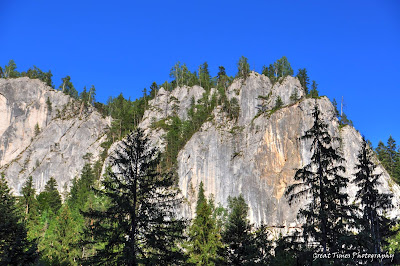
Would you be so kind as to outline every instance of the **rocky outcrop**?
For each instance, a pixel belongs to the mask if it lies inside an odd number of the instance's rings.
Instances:
[[[17,194],[28,176],[32,176],[37,190],[41,191],[49,178],[54,177],[57,181],[60,191],[64,190],[71,184],[70,180],[79,174],[85,162],[82,158],[86,153],[92,153],[95,161],[102,149],[99,145],[104,141],[106,129],[109,125],[109,121],[105,119],[91,107],[84,108],[81,103],[64,94],[49,87],[40,81],[27,78],[19,78],[17,79],[0,79],[0,172],[4,173],[13,191]]]
[[[309,162],[311,157],[310,144],[299,139],[311,126],[313,122],[312,113],[313,107],[316,101],[323,114],[323,119],[329,126],[328,130],[332,136],[340,137],[342,141],[336,144],[346,159],[345,165],[347,172],[343,174],[352,179],[361,137],[360,133],[350,126],[339,128],[339,123],[334,114],[334,108],[328,98],[322,96],[319,100],[305,99],[298,80],[288,76],[283,82],[272,84],[267,77],[253,72],[246,80],[235,80],[226,92],[229,99],[237,98],[240,108],[240,113],[237,121],[228,119],[220,106],[213,111],[214,119],[203,124],[199,132],[195,133],[178,155],[178,166],[179,186],[186,202],[182,208],[182,215],[188,218],[193,218],[199,185],[203,181],[207,196],[213,195],[216,203],[227,207],[227,197],[242,194],[249,205],[250,220],[257,224],[263,222],[271,227],[286,229],[299,226],[302,221],[297,220],[297,210],[305,204],[305,200],[291,206],[287,202],[284,193],[288,186],[293,183],[295,171]],[[394,203],[397,209],[391,215],[397,215],[399,206],[399,187],[393,183],[384,169],[379,166],[377,170],[383,173],[381,190],[395,193]],[[146,129],[149,137],[158,140],[162,135],[157,135],[157,129],[149,129],[147,119],[140,125]],[[166,117],[149,109],[144,117],[154,117],[153,122]],[[278,95],[284,104],[280,109],[273,111]],[[203,91],[200,87],[190,88],[191,93],[200,96]],[[351,196],[355,195],[356,187],[351,183],[347,190]],[[290,97],[296,93],[302,99],[296,100]],[[185,118],[184,113],[179,113],[180,118]]]

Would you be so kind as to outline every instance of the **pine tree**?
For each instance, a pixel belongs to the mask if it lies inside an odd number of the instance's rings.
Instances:
[[[298,70],[298,74],[296,76],[299,80],[302,87],[304,91],[305,95],[308,95],[309,91],[309,87],[308,87],[310,83],[309,81],[309,77],[308,77],[306,68],[303,68]]]
[[[332,147],[340,140],[329,135],[326,124],[321,120],[321,113],[316,102],[313,113],[314,121],[312,127],[300,138],[303,140],[311,140],[311,151],[313,152],[310,163],[297,171],[294,178],[298,183],[291,185],[285,193],[289,198],[289,205],[302,197],[311,198],[311,202],[299,211],[298,217],[305,220],[302,227],[302,237],[306,248],[313,252],[320,252],[324,253],[335,252],[344,252],[351,244],[347,246],[345,242],[349,241],[350,235],[347,228],[352,226],[352,218],[351,220],[352,208],[348,204],[348,195],[343,190],[347,187],[348,179],[340,174],[345,171],[344,167],[340,165],[344,160],[340,154]]]
[[[203,182],[200,183],[196,208],[196,216],[189,230],[188,248],[189,262],[198,265],[213,265],[219,260],[217,252],[222,246],[221,237],[218,231],[216,218],[213,215],[213,204],[211,200],[208,202],[204,194]]]
[[[16,201],[11,193],[4,175],[1,175],[0,182],[0,265],[26,265],[33,264],[37,258],[36,245],[27,239],[27,233],[24,224],[21,220],[16,209]]]
[[[229,215],[222,235],[222,241],[226,247],[223,254],[228,265],[254,265],[257,255],[257,246],[251,231],[252,227],[247,217],[248,215],[248,207],[242,195],[238,196],[240,197],[228,198]]]
[[[393,208],[392,201],[391,202],[392,195],[379,192],[378,187],[382,183],[378,180],[383,173],[376,173],[376,166],[373,160],[372,152],[368,146],[367,141],[363,138],[358,156],[357,155],[358,161],[355,168],[357,171],[355,175],[354,183],[358,186],[358,190],[356,194],[356,198],[360,203],[361,207],[360,211],[362,215],[359,223],[360,229],[358,236],[362,247],[362,252],[374,254],[380,254],[384,253],[383,250],[388,244],[387,239],[397,233],[390,229],[395,225],[396,221],[390,219],[385,216],[385,212]]]
[[[100,243],[103,248],[98,249],[96,254],[90,259],[94,263],[120,264],[127,265],[150,264],[163,265],[176,264],[183,258],[183,254],[177,245],[177,241],[182,240],[183,236],[184,221],[175,219],[175,207],[180,202],[177,198],[177,191],[173,190],[174,179],[171,173],[161,173],[157,170],[160,163],[160,156],[157,150],[151,147],[149,140],[144,137],[142,130],[138,129],[122,140],[111,159],[111,167],[114,171],[109,171],[108,176],[101,181],[103,189],[96,191],[99,195],[108,198],[110,203],[105,210],[92,209],[85,213],[86,217],[94,220],[93,226],[89,227],[85,235],[93,237],[93,241],[87,244]]]

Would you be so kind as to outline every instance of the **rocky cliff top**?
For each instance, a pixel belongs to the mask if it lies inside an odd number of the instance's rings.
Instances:
[[[91,107],[83,108],[82,104],[61,92],[47,86],[39,80],[25,77],[14,79],[0,79],[0,172],[4,172],[11,188],[18,194],[27,177],[32,176],[37,190],[41,191],[50,177],[54,177],[57,181],[60,192],[69,186],[72,179],[79,174],[85,162],[82,158],[86,153],[93,153],[93,159],[97,158],[101,150],[100,144],[104,141],[106,129],[109,125],[109,120],[105,119]]]

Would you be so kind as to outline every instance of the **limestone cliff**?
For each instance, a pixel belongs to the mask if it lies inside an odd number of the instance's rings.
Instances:
[[[351,180],[361,139],[360,133],[348,125],[340,129],[338,121],[334,115],[334,108],[328,98],[322,96],[319,100],[305,99],[299,82],[296,78],[288,77],[281,83],[272,84],[268,78],[253,72],[246,80],[235,80],[226,92],[229,99],[237,97],[240,108],[240,113],[237,121],[229,120],[221,107],[215,108],[212,121],[205,122],[199,131],[195,133],[178,155],[178,166],[179,186],[185,199],[182,214],[190,219],[194,214],[199,184],[203,181],[207,195],[213,195],[216,203],[220,203],[226,207],[228,196],[236,196],[242,193],[249,206],[250,220],[255,223],[263,222],[272,227],[285,228],[297,226],[302,222],[297,220],[297,211],[305,202],[305,200],[290,208],[284,195],[287,186],[293,184],[295,171],[310,161],[310,144],[298,140],[311,126],[313,121],[311,114],[316,100],[332,136],[339,136],[342,140],[338,147],[345,157],[346,176]],[[155,144],[163,146],[162,137],[164,133],[161,129],[148,127],[150,119],[154,122],[167,117],[159,110],[167,110],[166,103],[172,101],[167,99],[165,90],[160,90],[160,94],[164,97],[150,102],[151,108],[145,113],[145,117],[141,125]],[[399,194],[399,187],[393,183],[384,169],[379,166],[378,170],[383,172],[381,190],[395,192],[394,203],[397,209],[392,215],[398,214]],[[187,95],[196,95],[196,100],[205,91],[199,87],[192,88],[179,88],[170,93],[179,96],[184,103],[188,97],[183,97],[182,90]],[[278,96],[282,99],[283,107],[275,112],[271,111]],[[354,185],[350,185],[348,189],[350,195],[354,196],[356,189]],[[296,101],[289,98],[296,91],[300,99]],[[179,116],[183,118],[185,113],[180,105]],[[259,114],[259,110],[264,110],[264,114]],[[182,106],[187,109],[188,105]]]
[[[109,122],[105,119],[91,107],[84,108],[81,104],[63,93],[46,86],[42,81],[25,78],[16,79],[0,79],[0,172],[4,173],[14,193],[18,194],[22,185],[28,176],[32,176],[37,190],[41,191],[49,178],[54,177],[57,181],[60,191],[69,186],[72,179],[79,174],[85,162],[82,158],[86,153],[92,153],[95,160],[101,151],[100,145],[104,139]]]

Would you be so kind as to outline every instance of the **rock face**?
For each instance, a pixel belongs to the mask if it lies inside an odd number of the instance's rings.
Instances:
[[[50,177],[55,177],[61,192],[70,185],[70,180],[79,174],[85,162],[82,158],[86,153],[93,153],[93,159],[97,158],[102,149],[100,145],[104,139],[109,122],[105,119],[91,107],[85,108],[78,102],[61,92],[50,88],[40,81],[27,78],[20,78],[16,79],[0,79],[0,171],[4,173],[15,194],[19,194],[21,187],[28,176],[32,176],[37,190],[41,191]]]
[[[249,206],[250,220],[257,224],[263,222],[271,227],[282,228],[296,227],[303,222],[297,220],[297,210],[305,204],[305,200],[289,207],[284,194],[286,188],[293,183],[295,171],[309,162],[311,157],[310,144],[299,139],[311,126],[313,122],[312,114],[313,106],[317,102],[331,135],[341,137],[342,141],[336,144],[343,154],[347,171],[344,175],[352,180],[361,137],[360,133],[348,125],[339,130],[339,124],[334,115],[334,108],[328,98],[322,96],[319,100],[305,99],[299,82],[296,78],[288,77],[281,83],[277,83],[273,86],[268,78],[253,72],[246,80],[235,80],[226,92],[229,99],[237,98],[240,108],[240,113],[236,122],[229,119],[219,106],[213,111],[214,119],[203,124],[199,132],[195,133],[178,155],[178,166],[179,186],[186,203],[182,208],[182,215],[190,219],[194,216],[197,193],[201,180],[204,184],[205,191],[208,196],[213,195],[215,202],[227,207],[227,197],[243,195]],[[157,121],[166,117],[151,109],[146,111],[145,118],[141,125],[154,143],[163,144],[160,140],[163,132],[157,129],[149,128],[149,119]],[[381,190],[395,193],[394,203],[397,208],[392,215],[398,214],[399,197],[399,187],[393,183],[384,169],[379,166],[377,170],[383,172]],[[199,87],[190,88],[189,93],[199,98],[204,91]],[[267,111],[274,108],[278,95],[283,103],[283,107],[274,112]],[[347,192],[354,197],[356,190],[355,185],[350,185]],[[294,100],[289,97],[296,92],[300,100]],[[179,117],[186,118],[180,107]],[[259,115],[258,110],[265,110],[264,114]],[[153,105],[160,107],[154,100]]]
[[[236,98],[240,111],[237,120],[230,119],[221,106],[217,106],[213,111],[213,118],[204,123],[178,154],[178,166],[179,186],[185,202],[179,211],[187,218],[193,218],[200,182],[204,183],[206,195],[214,197],[216,203],[226,207],[228,197],[242,194],[249,205],[249,217],[252,222],[257,224],[264,222],[267,226],[287,229],[298,226],[303,222],[297,220],[297,211],[307,200],[289,206],[284,194],[288,186],[293,184],[295,171],[310,162],[311,155],[309,142],[300,141],[300,137],[310,128],[313,122],[312,114],[313,106],[317,103],[331,135],[341,137],[341,142],[336,144],[346,160],[344,165],[348,171],[344,174],[352,180],[361,140],[361,134],[350,126],[340,127],[334,113],[334,108],[328,98],[322,96],[319,100],[305,98],[299,82],[296,78],[288,77],[280,83],[271,84],[270,80],[265,76],[252,72],[246,80],[236,79],[226,91],[227,97],[231,101]],[[48,87],[38,80],[20,79],[0,79],[0,172],[4,172],[13,190],[17,195],[27,176],[32,176],[39,192],[51,176],[55,177],[61,190],[69,185],[72,178],[79,174],[85,162],[82,157],[87,153],[92,153],[95,160],[101,151],[100,145],[104,139],[109,122],[90,107],[85,110],[80,103],[63,94]],[[140,125],[152,142],[162,150],[166,147],[162,136],[167,132],[157,126],[157,122],[164,120],[168,124],[168,117],[174,114],[182,120],[187,119],[187,112],[191,105],[206,95],[204,89],[198,86],[177,88],[170,92],[161,88],[155,99],[151,100]],[[383,172],[381,191],[394,193],[394,203],[396,208],[390,215],[398,215],[400,188],[392,182],[389,176],[379,165],[377,171]],[[347,191],[353,198],[357,189],[351,183]],[[273,111],[279,96],[283,106]],[[118,146],[115,142],[108,152],[112,153]],[[216,90],[211,88],[210,97]]]

